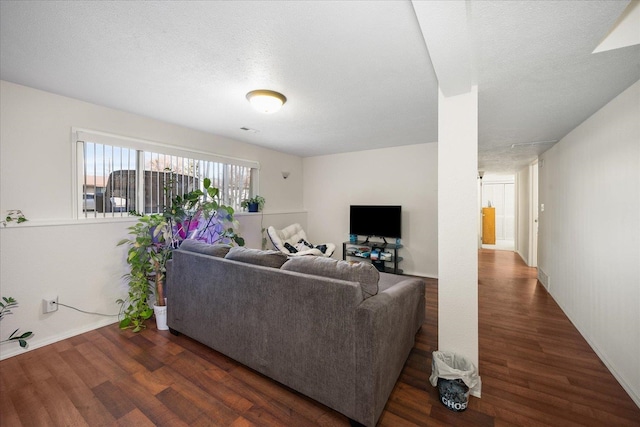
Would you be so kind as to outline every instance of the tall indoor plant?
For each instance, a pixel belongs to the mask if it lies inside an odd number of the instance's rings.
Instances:
[[[153,310],[148,303],[153,289],[155,289],[155,304],[161,307],[165,305],[164,287],[167,261],[171,258],[172,250],[179,247],[182,241],[189,239],[201,240],[212,244],[221,243],[244,245],[244,240],[237,232],[238,224],[234,217],[234,208],[219,203],[219,190],[211,185],[211,180],[206,177],[203,181],[203,190],[197,189],[182,195],[172,196],[171,184],[165,188],[166,199],[171,201],[161,214],[141,215],[137,223],[129,228],[130,238],[121,240],[117,245],[129,245],[127,261],[131,268],[126,277],[129,282],[129,291],[127,300],[117,300],[122,306],[122,317],[120,328],[132,328],[135,333],[144,328],[144,322],[152,316]]]
[[[144,321],[150,318],[153,314],[153,310],[149,304],[152,289],[155,285],[156,300],[159,304],[164,304],[164,292],[162,266],[160,262],[163,258],[168,257],[169,248],[164,239],[166,234],[167,222],[162,214],[142,215],[137,222],[129,228],[129,234],[133,237],[121,240],[118,245],[128,244],[127,262],[130,266],[130,271],[125,276],[128,281],[129,287],[127,300],[120,299],[116,301],[122,305],[122,319],[120,323],[121,328],[133,328],[134,333],[140,331],[144,326]]]

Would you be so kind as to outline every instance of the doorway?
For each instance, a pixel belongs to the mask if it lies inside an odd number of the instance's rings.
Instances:
[[[485,173],[482,180],[481,187],[481,206],[484,214],[483,218],[483,233],[494,233],[489,236],[483,234],[483,239],[482,249],[489,249],[515,251],[515,175],[508,175]],[[492,218],[494,223],[491,224]]]

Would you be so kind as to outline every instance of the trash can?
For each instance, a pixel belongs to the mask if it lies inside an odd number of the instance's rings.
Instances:
[[[432,356],[432,373],[430,377],[430,382],[434,387],[437,386],[441,403],[450,410],[457,412],[463,411],[468,407],[469,391],[478,384],[479,378],[475,365],[463,356],[450,352],[433,351]]]

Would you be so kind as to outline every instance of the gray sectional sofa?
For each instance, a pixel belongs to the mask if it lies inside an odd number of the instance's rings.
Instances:
[[[425,300],[425,286],[423,280],[380,273],[368,263],[351,263],[318,257],[300,257],[288,259],[283,253],[185,241],[169,263],[167,281],[168,325],[172,330],[186,335],[277,381],[345,415],[352,420],[367,426],[376,424],[413,346],[416,333],[424,320]]]

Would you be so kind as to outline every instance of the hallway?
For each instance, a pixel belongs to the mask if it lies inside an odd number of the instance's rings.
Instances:
[[[640,410],[607,369],[552,298],[536,279],[536,269],[528,267],[515,252],[480,249],[479,253],[479,371],[482,381],[482,398],[470,397],[468,409],[463,412],[454,412],[447,409],[439,402],[437,389],[428,383],[431,367],[431,352],[437,349],[437,280],[427,278],[427,318],[417,337],[417,342],[383,414],[379,426],[547,426],[640,426]]]
[[[477,403],[482,412],[496,414],[496,423],[500,420],[520,425],[532,425],[540,423],[546,425],[640,425],[640,410],[626,393],[548,293],[536,279],[536,269],[527,267],[515,252],[479,250],[479,334],[480,374],[483,382],[482,397]]]

